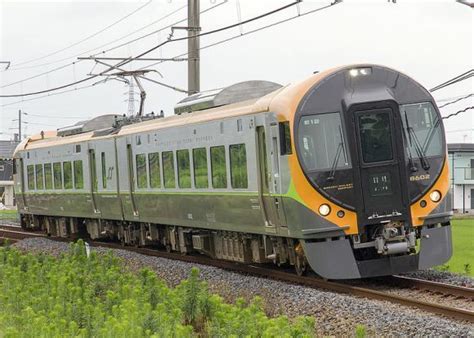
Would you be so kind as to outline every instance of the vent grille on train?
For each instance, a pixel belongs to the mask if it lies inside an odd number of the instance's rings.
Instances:
[[[282,85],[273,82],[265,81],[246,81],[244,82],[238,83],[225,88],[204,92],[197,93],[185,98],[179,102],[177,104],[174,109],[175,114],[180,114],[212,108],[262,97],[282,87]]]

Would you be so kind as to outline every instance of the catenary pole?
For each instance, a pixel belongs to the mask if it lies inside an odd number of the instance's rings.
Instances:
[[[200,33],[200,0],[188,0],[188,28],[187,26],[188,34],[188,89],[189,95],[200,92],[200,51],[199,53],[200,44],[199,37],[195,37]]]

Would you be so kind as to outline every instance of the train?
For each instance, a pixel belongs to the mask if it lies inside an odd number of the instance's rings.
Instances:
[[[128,117],[120,114],[104,115],[53,131],[43,131],[22,141],[14,152],[14,176],[16,197],[22,228],[43,230],[52,236],[68,237],[85,236],[91,240],[115,240],[127,245],[160,247],[171,252],[206,255],[212,258],[250,264],[272,264],[294,268],[299,276],[311,270],[325,279],[355,279],[397,274],[429,268],[446,262],[452,254],[450,184],[444,128],[439,110],[428,90],[407,75],[388,67],[372,64],[354,64],[317,72],[302,81],[284,86],[270,81],[244,81],[222,89],[194,94],[177,103],[172,116],[151,113],[143,116]]]

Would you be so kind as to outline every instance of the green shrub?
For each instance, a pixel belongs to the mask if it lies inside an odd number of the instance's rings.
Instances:
[[[35,255],[22,253],[12,248],[0,247],[0,336],[11,337],[64,337],[141,337],[240,336],[268,337],[273,336],[313,336],[314,319],[302,317],[290,322],[286,317],[269,318],[263,313],[261,299],[256,298],[249,305],[240,299],[234,305],[225,303],[220,296],[210,294],[206,283],[200,280],[197,268],[192,270],[189,278],[172,290],[150,270],[144,269],[135,274],[126,270],[120,260],[110,252],[104,255],[98,255],[93,251],[88,258],[82,241],[70,246],[70,252],[57,258],[43,254]]]
[[[358,338],[362,338],[366,337],[366,327],[363,325],[359,324],[356,326],[355,333],[355,337]]]

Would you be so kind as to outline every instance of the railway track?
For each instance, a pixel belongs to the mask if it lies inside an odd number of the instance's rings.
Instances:
[[[204,256],[185,255],[148,248],[124,247],[117,243],[107,242],[91,242],[90,245],[97,247],[101,246],[116,249],[123,249],[146,255],[184,261],[190,263],[207,265],[232,271],[282,281],[289,283],[365,298],[379,300],[416,308],[455,319],[474,323],[474,311],[410,298],[391,293],[360,286],[324,280],[314,277],[306,276],[300,277],[293,273],[262,266],[246,265],[233,262],[213,260]],[[474,300],[474,289],[402,276],[394,276],[390,277],[392,283],[405,288],[413,288],[458,297]],[[7,239],[14,241],[34,237],[48,237],[43,233],[34,233],[21,230],[17,226],[11,227],[3,225],[0,229],[0,239]],[[49,237],[53,240],[64,241],[70,241],[70,239]]]

